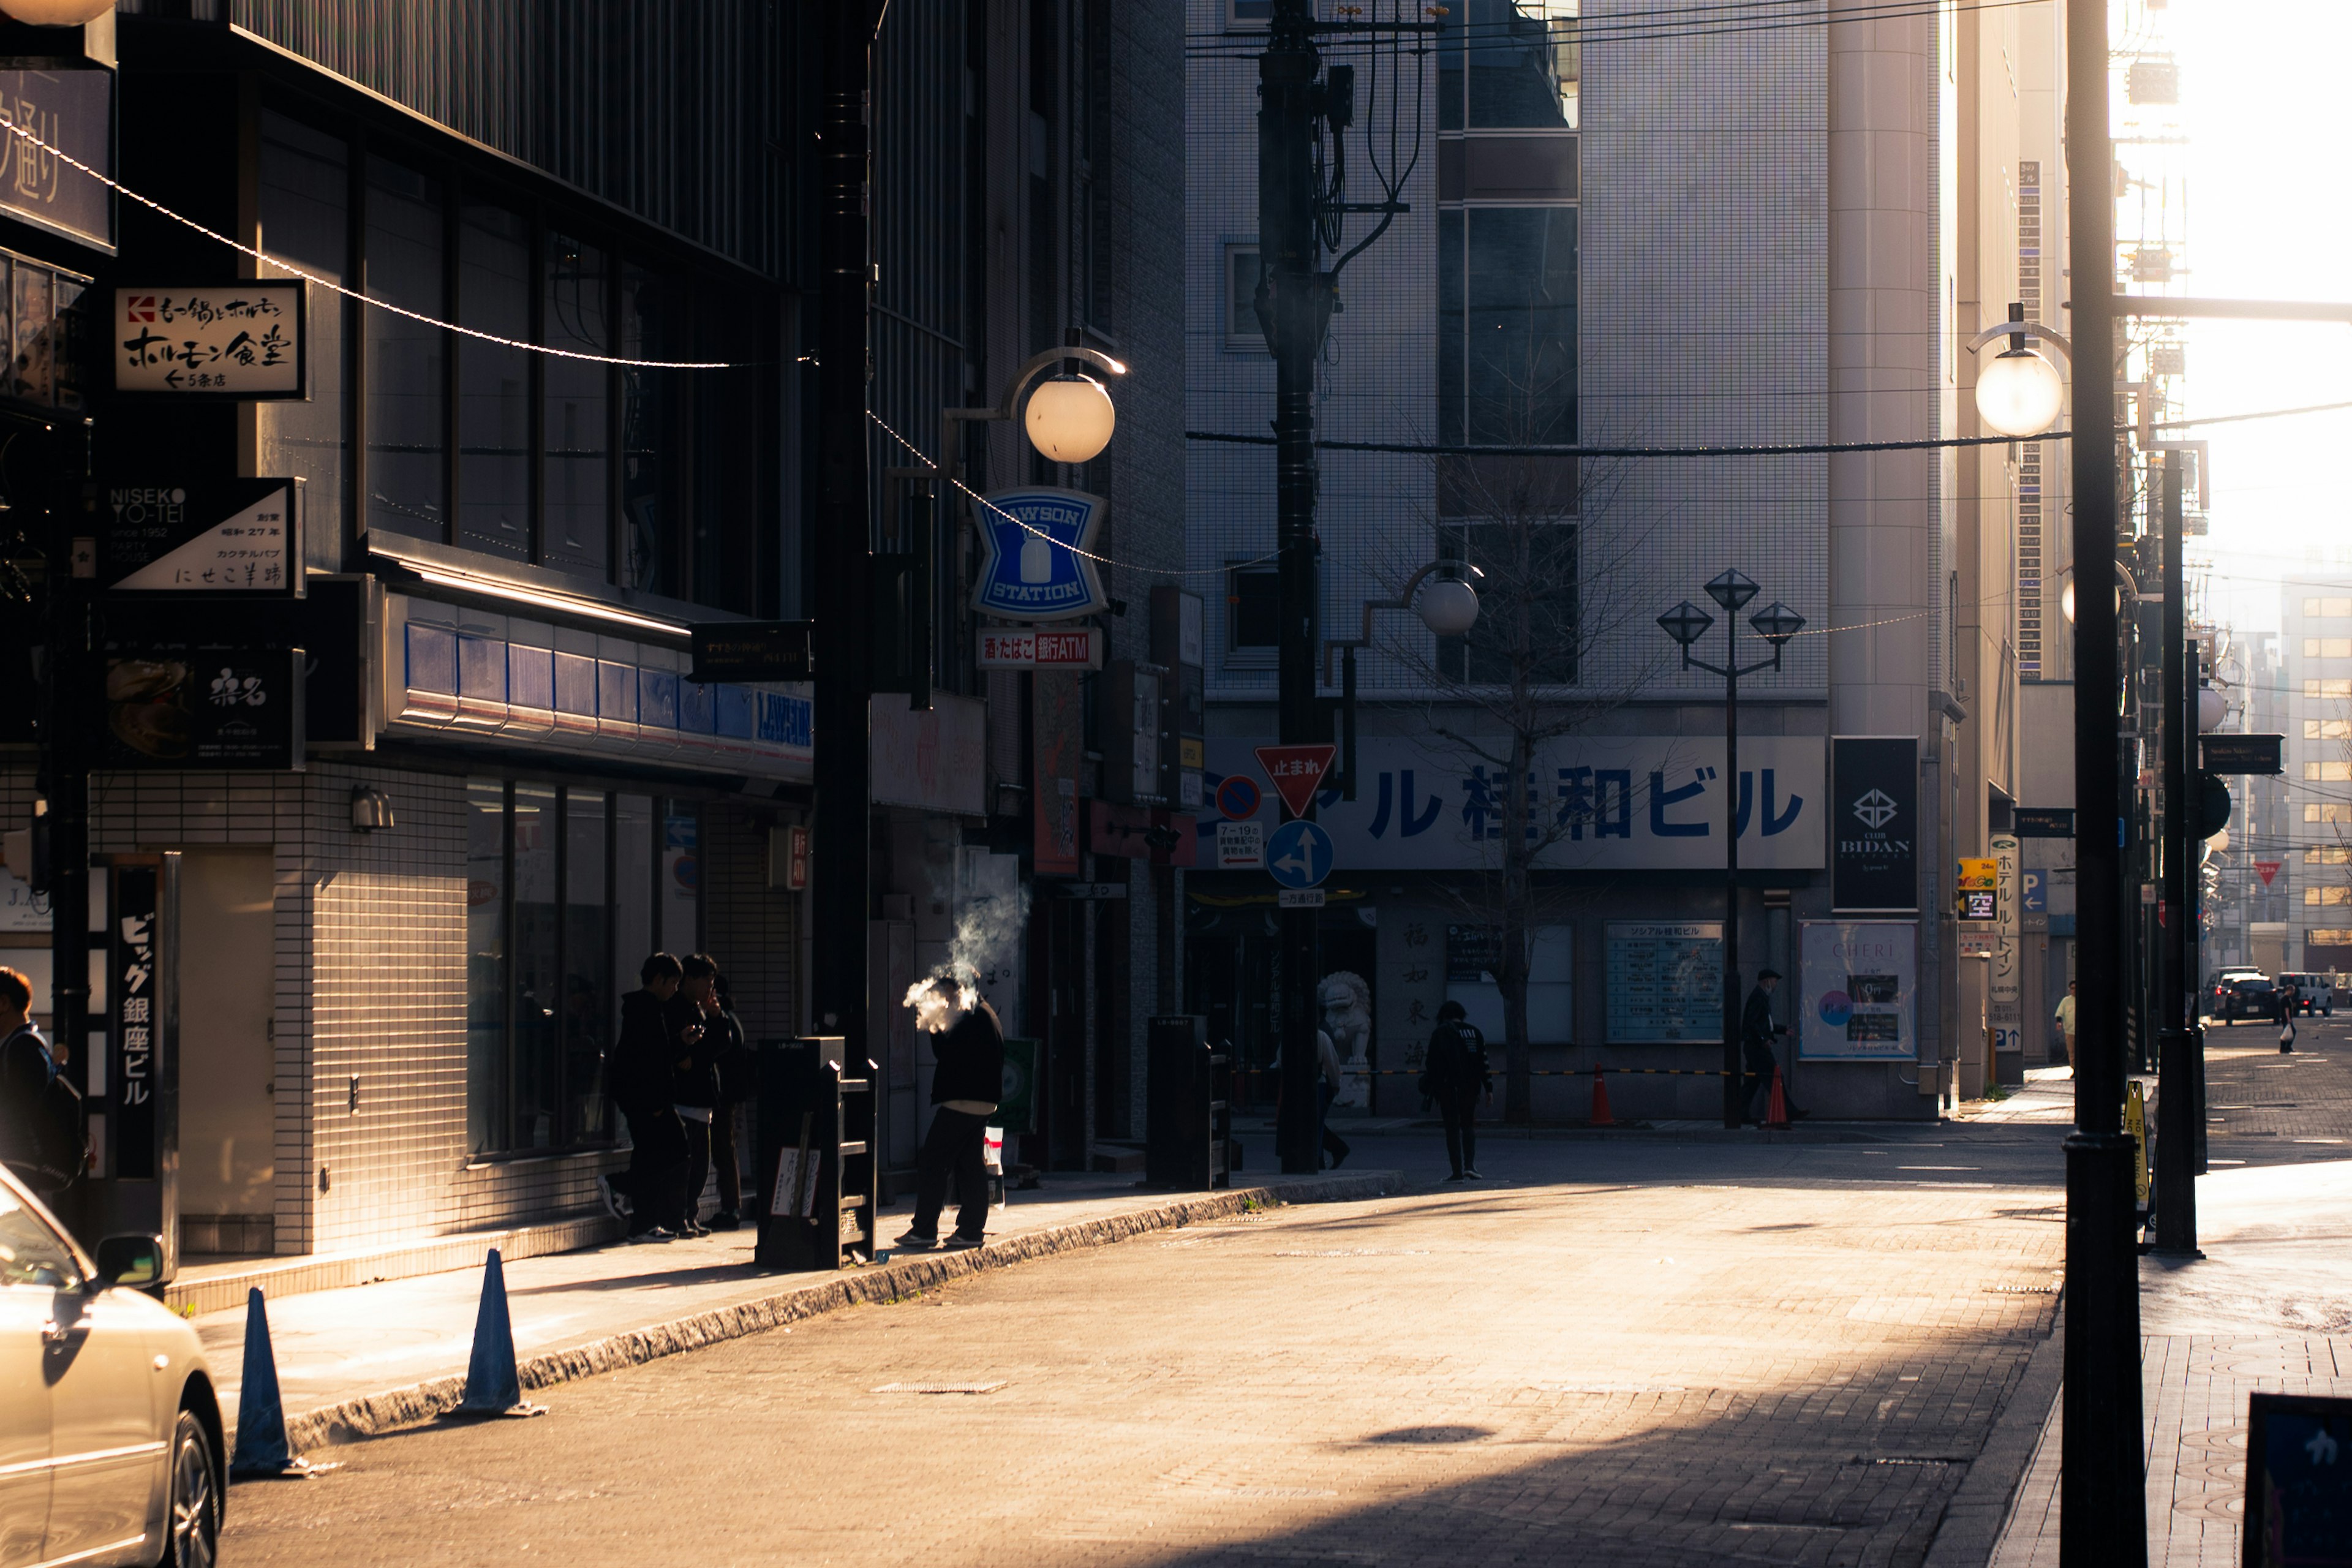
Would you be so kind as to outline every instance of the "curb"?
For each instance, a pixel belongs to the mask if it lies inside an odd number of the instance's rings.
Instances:
[[[1987,1568],[2007,1528],[2026,1476],[2038,1451],[2062,1390],[2065,1320],[2063,1296],[2049,1337],[2032,1350],[2011,1395],[1944,1510],[1922,1568]]]
[[[915,1255],[747,1301],[522,1359],[518,1367],[523,1390],[541,1389],[755,1334],[859,1304],[883,1303],[982,1272],[1245,1212],[1253,1204],[1353,1201],[1387,1195],[1404,1185],[1400,1171],[1370,1171],[1312,1183],[1271,1184],[1171,1201],[1152,1207],[1007,1237],[970,1252]],[[296,1450],[362,1440],[431,1419],[458,1404],[466,1379],[453,1375],[352,1399],[288,1417],[289,1440]]]

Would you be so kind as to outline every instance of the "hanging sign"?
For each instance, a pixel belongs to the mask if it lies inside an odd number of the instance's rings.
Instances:
[[[116,239],[113,191],[100,179],[67,164],[58,153],[110,177],[114,171],[113,72],[103,68],[0,70],[0,124],[18,127],[56,151],[46,151],[15,133],[0,133],[0,208],[17,217],[110,251]]]
[[[984,556],[972,602],[978,610],[1013,620],[1036,621],[1062,620],[1097,613],[1109,608],[1091,552],[1109,504],[1101,498],[1077,490],[1035,487],[994,492],[973,510]]]
[[[1832,906],[1841,910],[1910,911],[1917,909],[1917,742],[1916,738],[1839,737],[1832,739],[1834,793],[1832,826]]]
[[[304,374],[305,287],[302,281],[259,282],[247,280],[191,287],[124,286],[114,290],[112,357],[117,392],[215,400],[299,400],[307,395]]]
[[[304,746],[303,654],[299,649],[223,646],[131,647],[110,643],[105,655],[106,766],[120,768],[281,771],[300,767]]]
[[[978,666],[982,668],[1056,668],[1097,670],[1103,668],[1103,638],[1094,627],[1049,628],[1026,626],[981,628],[978,634]]]
[[[109,484],[98,539],[100,581],[113,592],[271,598],[300,595],[304,584],[297,487],[291,479],[229,479],[161,485]]]
[[[1958,918],[1965,921],[1993,921],[1999,918],[1999,862],[1994,858],[1962,858],[1958,861],[1955,883]]]

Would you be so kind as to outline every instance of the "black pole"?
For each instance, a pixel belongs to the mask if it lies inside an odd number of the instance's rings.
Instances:
[[[2067,131],[2072,303],[2073,543],[2076,592],[2074,739],[2080,977],[2074,1132],[2065,1142],[2067,1194],[2061,1561],[2068,1568],[2145,1568],[2147,1539],[2132,1141],[2121,1131],[2125,991],[2128,969],[2120,910],[2116,615],[2114,596],[2117,504],[2115,439],[2114,228],[2106,0],[2067,0]]]
[[[2195,696],[2188,676],[2191,653],[2186,640],[2181,453],[2167,456],[2162,491],[2164,599],[2163,728],[2164,816],[2163,859],[2164,952],[2159,978],[2158,1092],[2155,1182],[2157,1250],[2168,1254],[2197,1256],[2194,1170],[2194,1016],[2182,1016],[2194,982],[2195,908],[2193,864],[2200,801],[2193,793],[2189,750],[2196,741]]]
[[[93,602],[85,584],[71,575],[75,534],[89,526],[81,516],[90,442],[87,424],[71,429],[51,426],[27,438],[47,464],[51,543],[47,566],[47,620],[40,720],[43,765],[38,790],[42,815],[34,830],[45,836],[52,932],[51,1037],[60,1060],[75,1080],[89,1084],[89,781],[94,727],[103,720],[94,671]]]
[[[1318,597],[1315,515],[1318,473],[1315,447],[1315,368],[1325,340],[1333,291],[1329,276],[1322,271],[1316,228],[1314,147],[1320,65],[1309,0],[1274,0],[1266,52],[1261,57],[1259,202],[1262,265],[1256,310],[1277,369],[1276,417],[1280,624],[1278,648],[1278,739],[1286,745],[1328,741],[1317,696],[1314,648]],[[1319,975],[1319,910],[1292,907],[1280,911],[1281,1163],[1286,1173],[1319,1170],[1316,989]]]
[[[812,1016],[817,1034],[845,1036],[845,1073],[862,1078],[866,1055],[870,788],[868,742],[871,533],[866,420],[868,361],[867,102],[872,43],[881,7],[871,0],[836,0],[820,7],[823,89],[817,223],[821,272],[816,328],[820,494],[814,542],[816,831],[812,843]]]
[[[1727,642],[1725,720],[1727,786],[1725,813],[1727,853],[1723,942],[1724,982],[1724,1121],[1727,1130],[1738,1130],[1746,1110],[1740,1076],[1742,1065],[1738,944],[1738,812],[1739,787],[1737,713],[1738,665],[1736,609],[1726,613]]]

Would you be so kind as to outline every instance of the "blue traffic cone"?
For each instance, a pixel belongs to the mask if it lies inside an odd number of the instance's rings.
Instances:
[[[248,1290],[248,1307],[245,1338],[236,1444],[229,1471],[233,1479],[303,1479],[338,1467],[331,1465],[313,1465],[292,1452],[261,1289]]]
[[[478,1315],[466,1384],[460,1404],[447,1414],[458,1417],[543,1415],[547,1407],[523,1400],[499,1251],[494,1247],[488,1252],[485,1282]]]

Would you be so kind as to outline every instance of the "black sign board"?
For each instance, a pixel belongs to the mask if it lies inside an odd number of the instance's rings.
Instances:
[[[1917,843],[1918,742],[1914,737],[1834,737],[1830,821],[1833,908],[1841,911],[1906,912],[1918,908]]]
[[[2074,808],[2041,808],[2017,807],[2013,814],[2013,833],[2020,838],[2073,838],[2075,835]]]
[[[207,645],[232,637],[238,647],[255,650],[302,650],[304,658],[303,702],[305,747],[364,745],[368,740],[367,651],[370,582],[360,575],[311,575],[303,598],[240,602],[228,617],[219,606],[199,596],[98,603],[103,638],[111,647],[134,648]]]
[[[305,584],[296,484],[290,479],[228,479],[171,483],[110,483],[104,488],[97,542],[99,582],[111,592],[213,597],[281,597],[299,595]]]
[[[162,1091],[161,1048],[165,1020],[158,1005],[162,991],[158,963],[162,866],[150,862],[119,862],[111,868],[109,938],[109,998],[112,1017],[109,1075],[114,1174],[121,1179],[152,1180],[157,1176],[157,1104]]]
[[[105,656],[106,767],[282,771],[300,766],[304,749],[302,656],[299,650],[215,643],[192,643],[171,646],[110,644]]]
[[[2243,1568],[2281,1568],[2352,1564],[2352,1398],[2256,1392],[2249,1395],[2247,1483],[2242,1554]]]
[[[2201,736],[2201,765],[2205,771],[2217,773],[2274,775],[2282,773],[2283,734],[2208,734]]]
[[[692,665],[688,679],[697,683],[805,680],[813,678],[813,621],[775,621],[698,625],[690,627]]]

